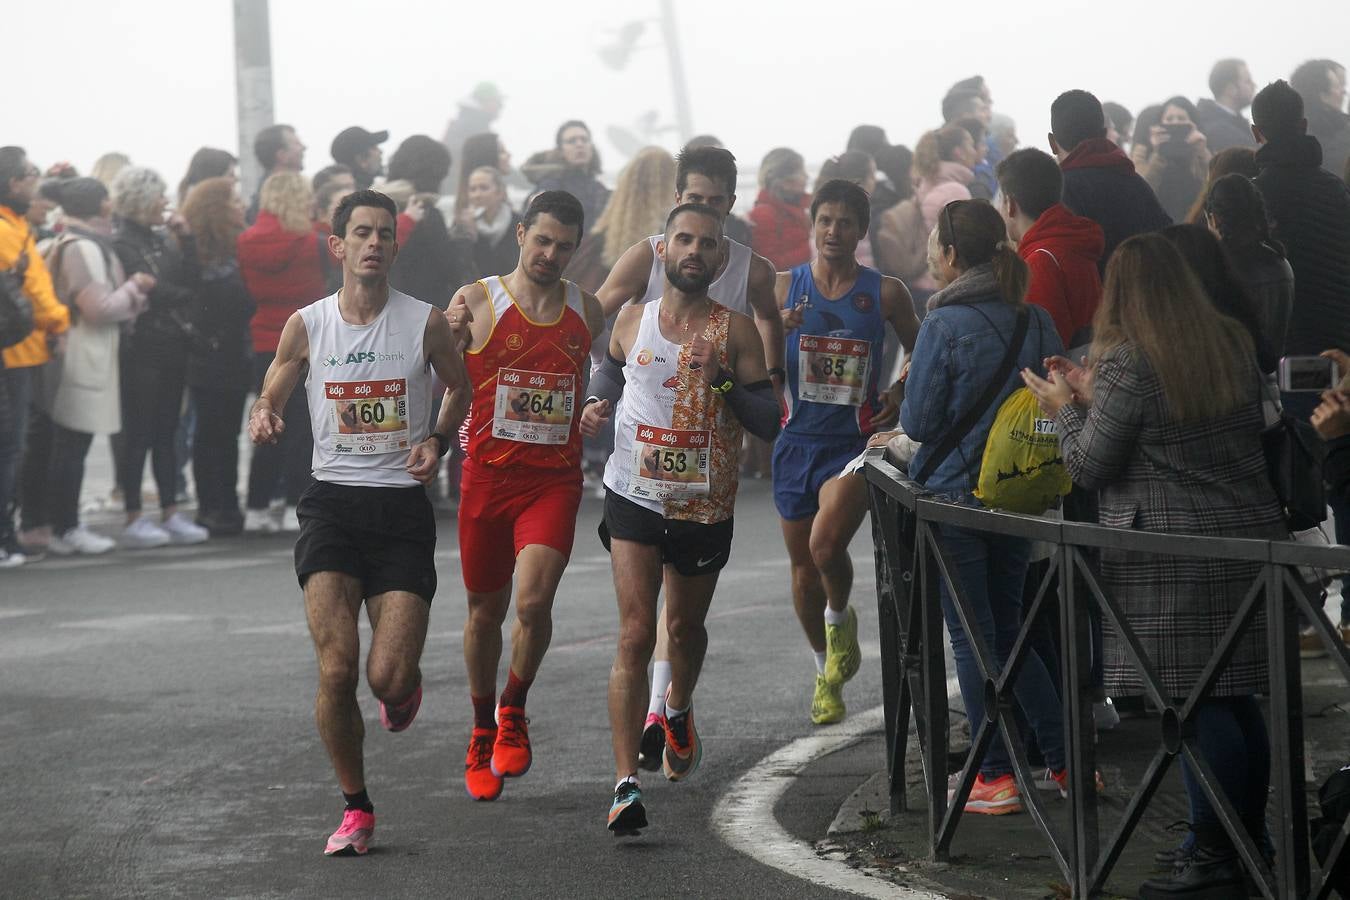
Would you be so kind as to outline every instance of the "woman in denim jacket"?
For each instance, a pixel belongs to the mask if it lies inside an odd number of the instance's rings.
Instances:
[[[1003,219],[993,206],[982,200],[960,200],[945,205],[938,219],[935,271],[949,285],[932,296],[913,352],[900,419],[905,434],[921,444],[909,472],[921,473],[941,441],[981,397],[1006,354],[1021,309],[1030,315],[1023,345],[1001,388],[978,421],[922,483],[925,488],[966,505],[981,506],[973,495],[988,434],[1001,403],[1023,384],[1018,373],[1024,366],[1041,372],[1043,359],[1064,352],[1051,317],[1042,308],[1023,303],[1029,272],[1008,240]],[[1022,590],[1030,553],[1030,541],[944,525],[939,532],[942,543],[984,638],[1001,666],[1011,649],[1022,623]],[[1017,700],[1030,723],[1050,771],[1046,784],[1064,791],[1067,785],[1062,716],[1057,690],[1041,659],[1034,653],[1027,657],[1015,686]],[[1005,742],[997,737],[989,747],[966,805],[966,811],[994,815],[1021,811],[1022,805]],[[984,682],[945,581],[940,592],[965,708],[972,724],[984,721]]]

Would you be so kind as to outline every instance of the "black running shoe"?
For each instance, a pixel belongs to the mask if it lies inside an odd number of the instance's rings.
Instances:
[[[660,713],[648,713],[641,738],[638,759],[638,765],[640,769],[648,771],[656,771],[662,768],[662,760],[665,744],[665,716]]]
[[[641,829],[648,825],[639,785],[633,782],[624,782],[616,788],[611,808],[608,815],[608,828],[616,837],[625,836],[638,836]]]

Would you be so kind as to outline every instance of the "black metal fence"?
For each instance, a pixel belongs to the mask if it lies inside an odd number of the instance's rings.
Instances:
[[[906,809],[905,762],[910,716],[914,715],[927,797],[927,827],[932,858],[945,861],[987,746],[1001,732],[1014,767],[1023,803],[1050,845],[1051,854],[1077,898],[1099,894],[1175,757],[1182,756],[1195,774],[1259,891],[1267,898],[1327,898],[1333,889],[1311,855],[1305,775],[1298,614],[1314,624],[1341,674],[1350,682],[1350,654],[1319,610],[1320,596],[1305,583],[1296,567],[1347,568],[1346,549],[1282,542],[1196,537],[1110,528],[964,507],[932,498],[877,452],[865,464],[875,547],[891,812]],[[1179,702],[1163,687],[1120,605],[1103,589],[1091,558],[1097,549],[1260,563],[1260,572],[1190,695]],[[939,585],[944,582],[963,622],[975,624],[975,615],[937,535],[937,526],[945,524],[1054,544],[1048,571],[1026,608],[1022,630],[1002,667],[975,628],[965,628],[985,684],[986,720],[971,723],[971,742],[952,801],[948,804],[949,727],[945,647]],[[1259,850],[1198,749],[1194,721],[1197,704],[1208,696],[1239,643],[1263,608],[1269,660],[1272,809],[1267,813],[1276,850],[1273,868]],[[1104,839],[1099,827],[1089,669],[1088,604],[1095,605],[1107,627],[1115,629],[1153,704],[1161,710],[1158,744],[1141,783],[1133,787],[1119,824]],[[1013,684],[1031,648],[1031,630],[1042,614],[1058,618],[1066,757],[1070,776],[1068,834],[1056,828],[1035,789],[1014,707]],[[1328,859],[1336,860],[1347,844],[1350,822],[1342,829]]]

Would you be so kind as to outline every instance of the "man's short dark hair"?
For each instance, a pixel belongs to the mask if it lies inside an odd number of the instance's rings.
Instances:
[[[1092,93],[1082,90],[1070,90],[1059,95],[1051,105],[1051,130],[1057,144],[1063,152],[1068,153],[1084,141],[1104,137],[1106,131],[1105,118],[1101,103]]]
[[[810,208],[810,219],[814,223],[820,206],[826,203],[843,203],[856,218],[861,234],[866,234],[870,219],[870,203],[867,192],[856,183],[843,179],[830,179],[815,192]]]
[[[979,90],[972,88],[966,88],[958,87],[948,92],[942,101],[942,112],[944,123],[950,123],[957,119],[975,114],[983,98]]]
[[[881,126],[864,124],[855,127],[849,135],[846,147],[847,151],[861,151],[875,158],[880,151],[889,145],[885,130]]]
[[[559,190],[548,190],[539,193],[531,200],[523,217],[522,222],[526,230],[530,229],[535,223],[540,215],[547,214],[564,226],[575,226],[577,230],[577,241],[582,238],[584,223],[584,210],[579,200],[573,194]]]
[[[724,185],[729,195],[735,195],[737,178],[737,169],[734,154],[722,147],[703,146],[681,151],[677,158],[677,172],[676,183],[677,193],[682,194],[687,186],[688,177],[694,173],[717,181]]]
[[[1220,60],[1214,64],[1209,76],[1208,84],[1211,95],[1217,100],[1225,88],[1237,82],[1241,73],[1241,69],[1247,65],[1242,59],[1229,58]]]
[[[392,220],[396,222],[398,214],[397,206],[392,198],[380,192],[368,189],[355,191],[341,200],[334,214],[332,224],[333,234],[345,239],[348,223],[354,210],[360,207],[369,207],[378,208],[388,212]]]
[[[1048,209],[1060,202],[1063,188],[1063,174],[1055,158],[1037,148],[1024,148],[1011,154],[999,163],[996,170],[997,179],[1002,193],[1016,202],[1022,212],[1033,219],[1037,219]]]
[[[255,157],[265,170],[270,172],[275,164],[275,156],[285,147],[287,132],[294,132],[293,127],[285,124],[275,124],[262,129],[255,138],[254,145]]]
[[[662,234],[668,236],[675,220],[681,215],[688,213],[694,213],[708,218],[717,223],[720,235],[722,227],[722,219],[718,212],[711,207],[704,204],[694,203],[685,203],[677,205],[669,214]]]
[[[1267,85],[1255,95],[1251,108],[1252,121],[1268,140],[1294,136],[1300,133],[1305,114],[1304,98],[1287,81],[1278,80]]]
[[[352,167],[339,163],[334,163],[319,170],[313,177],[311,183],[312,190],[318,192],[325,184],[342,175],[354,175]]]
[[[1119,103],[1108,101],[1102,104],[1104,115],[1124,140],[1128,140],[1130,136],[1130,128],[1134,121],[1134,116],[1126,107]]]
[[[988,129],[981,120],[973,116],[967,116],[956,120],[953,124],[969,133],[975,146],[979,148],[987,141]]]
[[[412,183],[416,192],[436,193],[441,183],[447,176],[451,167],[452,155],[442,142],[423,134],[414,134],[403,140],[390,157],[387,167],[389,180],[406,180]]]
[[[685,144],[683,150],[687,152],[691,150],[703,147],[724,147],[723,143],[717,136],[710,134],[701,134],[693,137]]]
[[[1298,66],[1290,76],[1289,84],[1304,100],[1305,109],[1314,103],[1319,102],[1321,95],[1327,91],[1329,86],[1329,77],[1332,72],[1344,71],[1344,67],[1331,59],[1316,59],[1306,61]]]

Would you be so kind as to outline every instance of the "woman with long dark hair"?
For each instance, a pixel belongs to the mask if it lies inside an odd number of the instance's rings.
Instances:
[[[1097,491],[1102,525],[1179,534],[1269,540],[1289,537],[1282,510],[1268,479],[1261,441],[1260,379],[1250,335],[1239,321],[1218,311],[1178,249],[1162,234],[1144,234],[1123,241],[1109,262],[1087,370],[1057,359],[1047,380],[1027,371],[1023,376],[1045,413],[1056,420],[1064,462],[1077,486]],[[1166,696],[1179,702],[1192,691],[1261,568],[1257,563],[1209,560],[1202,564],[1183,558],[1102,550],[1101,584],[1121,607]],[[1263,844],[1270,756],[1267,732],[1255,695],[1268,690],[1263,614],[1258,612],[1191,722],[1198,747],[1253,839]],[[1238,896],[1243,889],[1241,868],[1231,842],[1189,766],[1183,766],[1194,840],[1171,876],[1144,883],[1140,897]],[[1107,632],[1104,659],[1108,691],[1114,695],[1140,695],[1145,688],[1119,633]],[[1196,389],[1196,373],[1204,373],[1204,389]]]
[[[1136,144],[1133,150],[1139,172],[1153,188],[1161,205],[1175,223],[1185,221],[1188,210],[1201,193],[1207,177],[1211,154],[1204,135],[1195,124],[1198,115],[1194,106],[1188,99],[1178,96],[1169,99],[1162,105],[1158,124],[1150,126],[1144,145]]]
[[[177,202],[180,207],[184,204],[191,189],[197,184],[209,178],[226,177],[233,181],[237,181],[237,158],[226,150],[209,147],[201,147],[194,153],[189,163],[187,171],[177,187]]]
[[[1030,273],[1010,243],[1002,215],[986,201],[964,200],[946,204],[937,218],[935,267],[945,287],[932,296],[915,345],[899,420],[905,434],[921,444],[909,468],[927,489],[969,506],[981,506],[975,495],[984,449],[997,411],[1004,400],[1021,386],[1018,369],[1041,369],[1041,360],[1063,353],[1062,343],[1047,311],[1024,301]],[[1001,666],[1009,655],[1022,624],[1023,586],[1031,551],[1029,540],[943,525],[939,536],[976,618],[983,641]],[[1068,784],[1059,693],[1041,658],[1033,652],[1026,657],[1014,690],[1050,771],[1044,780],[1063,792]],[[979,765],[980,771],[965,807],[967,812],[996,815],[1021,811],[1022,805],[1007,748],[997,735]],[[972,724],[985,720],[984,684],[962,619],[944,580],[940,593],[965,709]],[[933,457],[942,441],[979,401],[1006,354],[1022,316],[1027,317],[1025,335],[1013,365],[987,409],[944,458]]]

